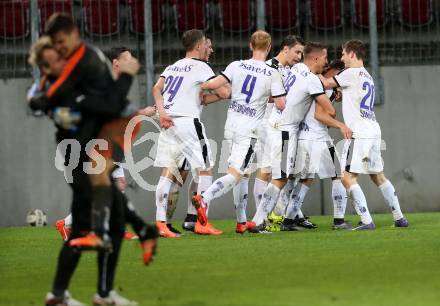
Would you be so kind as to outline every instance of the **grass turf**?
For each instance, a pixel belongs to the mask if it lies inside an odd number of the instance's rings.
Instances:
[[[421,306],[440,305],[440,213],[408,214],[410,229],[393,229],[390,215],[374,215],[377,230],[364,232],[330,231],[331,217],[312,217],[319,226],[319,230],[298,232],[283,232],[265,235],[235,234],[234,230],[235,222],[230,220],[214,221],[215,226],[225,231],[225,235],[214,237],[200,236],[188,233],[180,239],[161,239],[156,260],[151,267],[142,267],[140,250],[136,241],[125,241],[122,252],[115,287],[121,294],[138,301],[142,305],[175,305],[194,306],[217,305],[330,305]],[[54,273],[56,260],[61,244],[60,237],[52,225],[45,228],[0,228],[0,305],[43,305],[45,293],[50,289]],[[96,255],[90,252],[83,255],[70,287],[75,298],[89,304],[96,288]],[[349,215],[348,219],[354,222],[356,218]]]

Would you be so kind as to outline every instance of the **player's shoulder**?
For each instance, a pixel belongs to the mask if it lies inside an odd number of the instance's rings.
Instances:
[[[193,60],[197,66],[203,69],[209,69],[213,70],[213,68],[210,63],[204,60],[195,58],[190,59]]]
[[[373,81],[373,78],[372,77],[365,67],[360,67],[358,71],[357,70],[357,74],[360,75],[358,76],[364,79],[368,79],[372,81]]]
[[[84,44],[80,48],[84,47],[84,51],[79,50],[72,56],[78,57],[77,69],[83,73],[87,79],[93,78],[91,79],[113,79],[113,75],[111,71],[111,65],[110,61],[102,51],[98,48],[92,45]]]
[[[308,67],[308,66],[303,63],[298,63],[294,65],[293,65],[291,69],[291,72],[296,74],[297,76],[297,78],[304,79],[306,80],[313,79],[316,75],[312,73]]]
[[[236,69],[240,67],[246,67],[248,65],[247,60],[236,60],[229,63],[226,68],[229,70],[234,69]]]
[[[274,57],[270,59],[265,62],[266,64],[267,65],[275,69],[278,69],[279,65],[279,61],[275,58],[277,57]]]
[[[271,65],[268,65],[266,62],[265,64],[269,71],[280,73],[280,70],[279,72],[278,67],[275,67]]]
[[[240,60],[235,60],[229,63],[229,66],[237,66],[244,65],[249,63],[249,60],[243,59],[238,59]]]
[[[200,71],[203,69],[208,69],[211,71],[213,71],[212,67],[206,62],[205,61],[194,58],[183,58],[178,60],[164,69],[164,72],[190,73],[194,71]]]
[[[295,64],[290,67],[290,71],[293,73],[300,74],[304,71],[307,71],[307,66],[306,66],[302,63],[298,63],[296,64]]]
[[[346,68],[340,71],[337,75],[349,75],[358,74],[360,72],[360,68],[359,68],[350,67]]]
[[[310,71],[305,71],[306,74],[306,78],[311,81],[314,82],[321,82],[317,74],[314,73]]]
[[[97,47],[89,44],[85,44],[84,47],[85,45],[84,57],[91,61],[99,60],[100,63],[106,64],[108,63],[108,59],[102,51]]]

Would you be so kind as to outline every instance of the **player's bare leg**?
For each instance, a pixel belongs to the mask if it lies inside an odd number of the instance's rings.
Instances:
[[[370,174],[371,179],[380,190],[385,200],[389,206],[391,210],[393,216],[394,222],[394,227],[408,227],[409,225],[408,221],[407,221],[402,212],[400,207],[399,200],[393,185],[385,176],[383,172],[376,174]]]

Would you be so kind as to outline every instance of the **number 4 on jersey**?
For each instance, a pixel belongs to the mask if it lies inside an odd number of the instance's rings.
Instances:
[[[255,87],[256,79],[257,79],[256,77],[251,75],[247,75],[244,81],[241,92],[242,93],[246,95],[246,103],[249,103],[253,93]]]

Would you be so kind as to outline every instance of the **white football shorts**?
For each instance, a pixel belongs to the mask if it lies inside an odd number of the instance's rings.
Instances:
[[[278,179],[285,178],[294,173],[294,168],[297,145],[297,136],[298,132],[297,129],[290,131],[282,131],[271,126],[268,126],[267,131],[267,137],[268,143],[265,147],[263,161],[265,162],[264,167],[265,168],[269,167],[272,173],[272,179]]]
[[[381,156],[381,139],[378,138],[374,139],[363,139],[359,138],[357,139],[352,139],[345,142],[343,148],[341,155],[341,169],[352,173],[365,174],[376,174],[382,172],[384,167],[383,160]]]
[[[255,151],[257,139],[249,136],[242,135],[234,131],[230,130],[225,130],[224,137],[229,147],[229,151],[228,166],[233,168],[243,174],[245,173],[249,173],[250,167],[253,161],[255,155]]]
[[[340,168],[337,155],[334,146],[332,142],[300,139],[298,141],[298,145],[294,172],[296,176],[302,179],[313,179],[317,173],[320,179],[329,178],[338,176],[337,170],[340,171]]]
[[[184,170],[188,170],[188,162],[192,169],[203,170],[211,169],[214,165],[210,145],[208,141],[203,123],[198,118],[182,117],[173,118],[174,126],[168,129],[161,131],[158,140],[157,152],[154,166],[159,167],[176,168]]]

